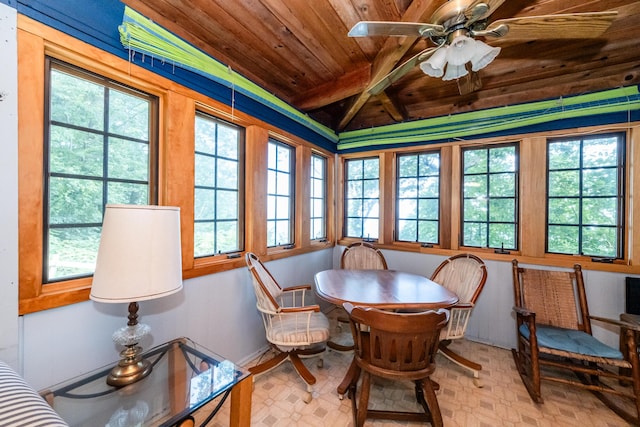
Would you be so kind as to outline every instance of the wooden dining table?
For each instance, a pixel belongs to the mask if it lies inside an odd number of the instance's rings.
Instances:
[[[392,270],[365,270],[333,269],[319,272],[315,276],[315,291],[318,297],[326,301],[339,306],[348,301],[355,306],[373,307],[388,310],[434,310],[451,307],[458,302],[458,296],[442,286],[421,275]],[[338,387],[338,394],[342,398],[358,371],[354,359],[344,378]]]

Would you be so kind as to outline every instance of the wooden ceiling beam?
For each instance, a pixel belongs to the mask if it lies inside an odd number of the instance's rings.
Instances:
[[[347,73],[343,75],[336,80],[325,83],[305,92],[304,95],[294,99],[292,102],[298,108],[303,111],[311,111],[325,106],[357,94],[365,90],[371,79],[371,66],[367,65]]]
[[[387,113],[392,117],[395,122],[402,122],[408,119],[408,114],[406,108],[402,104],[398,102],[397,98],[390,97],[387,93],[383,91],[377,95],[377,99],[381,102],[382,106]]]
[[[382,49],[377,55],[372,64],[372,70],[370,82],[366,89],[356,96],[345,113],[338,125],[338,131],[343,130],[355,116],[369,99],[371,95],[368,93],[368,89],[390,72],[415,43],[419,39],[415,37],[388,37]],[[438,3],[424,0],[414,0],[403,15],[401,21],[410,22],[425,22],[431,17]]]

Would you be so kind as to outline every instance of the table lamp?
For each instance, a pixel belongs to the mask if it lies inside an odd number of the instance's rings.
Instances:
[[[107,377],[107,384],[118,387],[133,383],[147,376],[152,371],[152,365],[141,356],[142,349],[138,344],[142,338],[150,332],[150,326],[137,322],[138,302],[163,297],[182,290],[181,242],[180,237],[180,212],[179,207],[138,205],[117,205],[107,204],[105,210],[100,243],[90,296],[93,301],[108,303],[129,303],[128,323],[113,334],[113,340],[126,348],[120,353],[121,359]]]

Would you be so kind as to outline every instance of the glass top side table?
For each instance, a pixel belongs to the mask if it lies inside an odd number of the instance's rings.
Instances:
[[[230,426],[250,427],[252,380],[251,375],[227,360],[202,348],[185,337],[158,346],[144,353],[144,357],[152,363],[154,369],[147,377],[133,384],[119,388],[108,386],[105,379],[114,365],[107,366],[56,385],[40,392],[58,414],[71,426],[105,426],[109,427],[132,426],[167,426],[180,425],[194,412],[216,398],[221,397],[202,425],[206,424],[215,414],[227,397],[231,395]]]

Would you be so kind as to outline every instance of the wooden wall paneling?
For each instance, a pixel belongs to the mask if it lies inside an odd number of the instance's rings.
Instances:
[[[305,247],[310,245],[310,215],[311,211],[310,206],[310,197],[311,149],[305,146],[298,146],[296,149],[296,173],[295,180],[296,184],[295,193],[295,245],[298,247]]]
[[[261,256],[267,253],[266,227],[267,215],[266,209],[267,205],[267,167],[269,134],[267,130],[258,126],[247,126],[246,131],[246,171],[245,204],[246,231],[245,244],[247,250],[253,251],[256,255]]]
[[[18,191],[19,203],[18,207],[19,239],[19,299],[33,299],[40,294],[42,285],[43,227],[43,145],[44,123],[44,74],[45,70],[44,43],[42,38],[22,30],[18,30],[18,95]]]
[[[380,244],[390,244],[394,241],[395,219],[395,207],[396,189],[395,164],[396,155],[392,152],[383,152],[379,154],[380,176],[380,194],[379,207],[380,211],[379,226],[379,238],[378,240]]]
[[[439,219],[439,236],[440,240],[439,245],[442,248],[451,248],[452,242],[452,217],[450,213],[452,212],[453,193],[452,188],[452,175],[453,171],[452,164],[452,146],[443,146],[440,150],[440,196]]]
[[[450,210],[450,244],[449,248],[453,250],[458,250],[460,246],[461,232],[461,210],[462,204],[461,200],[462,194],[461,182],[462,170],[461,171],[462,166],[461,149],[460,145],[455,145],[451,147],[451,161],[450,163],[451,167]]]
[[[547,138],[540,136],[523,138],[520,143],[519,150],[520,167],[519,194],[520,209],[519,213],[520,231],[520,251],[523,256],[540,257],[545,257],[546,203],[546,148]]]
[[[195,187],[195,137],[194,133],[195,113],[195,103],[192,99],[170,90],[163,101],[165,108],[160,120],[160,129],[165,129],[164,133],[161,132],[159,157],[160,171],[160,195],[161,204],[180,207],[181,215],[182,266],[183,270],[193,269],[194,262],[194,191],[184,191]]]

